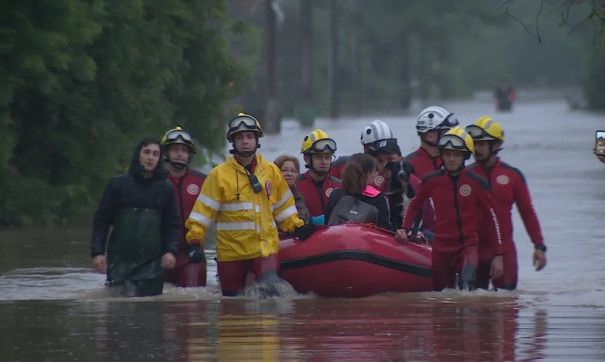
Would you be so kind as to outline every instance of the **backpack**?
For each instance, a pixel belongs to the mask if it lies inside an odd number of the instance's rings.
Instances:
[[[327,225],[339,225],[351,221],[362,223],[372,223],[376,224],[378,220],[378,211],[377,207],[356,198],[350,195],[344,195],[338,202],[334,208]]]

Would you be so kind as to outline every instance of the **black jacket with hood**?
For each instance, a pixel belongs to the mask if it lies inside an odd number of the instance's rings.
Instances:
[[[138,143],[134,151],[129,169],[127,174],[117,176],[111,179],[106,186],[100,203],[94,217],[91,244],[91,256],[104,254],[106,250],[107,238],[110,228],[113,224],[115,213],[122,208],[146,208],[159,210],[161,217],[161,238],[164,252],[171,252],[176,256],[178,249],[180,226],[180,220],[173,189],[166,179],[166,172],[161,165],[162,155],[160,155],[160,161],[149,179],[143,176],[144,169],[139,160],[140,149],[151,139],[147,138]]]

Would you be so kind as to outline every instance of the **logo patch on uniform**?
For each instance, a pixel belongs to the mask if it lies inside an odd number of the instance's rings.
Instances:
[[[470,195],[471,193],[471,188],[468,184],[464,184],[460,186],[459,191],[460,195],[465,197]]]
[[[329,198],[333,190],[333,188],[328,188],[325,193],[328,198]]]
[[[385,180],[383,176],[379,175],[374,179],[374,183],[376,186],[380,186]]]
[[[191,184],[186,187],[186,192],[191,195],[198,195],[200,191],[200,189],[198,185],[194,184]]]
[[[510,181],[508,176],[504,175],[499,175],[496,179],[496,181],[498,184],[505,185],[509,183]]]
[[[267,197],[270,197],[272,193],[272,185],[271,181],[266,181],[265,184],[265,188],[267,195]]]

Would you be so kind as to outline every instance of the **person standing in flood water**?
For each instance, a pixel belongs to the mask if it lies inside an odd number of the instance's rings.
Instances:
[[[134,151],[128,173],[112,178],[106,186],[98,208],[94,216],[91,243],[91,255],[93,259],[93,266],[96,271],[107,273],[107,285],[121,296],[151,296],[163,293],[164,270],[174,267],[178,250],[179,218],[173,189],[166,179],[165,172],[161,166],[161,148],[159,139],[148,137],[140,141]]]
[[[273,163],[264,159],[256,150],[260,147],[259,138],[264,137],[260,122],[250,114],[241,113],[229,122],[226,138],[234,146],[230,152],[234,155],[212,170],[204,182],[202,189],[186,222],[190,258],[200,252],[202,244],[211,225],[216,221],[216,235],[217,269],[223,296],[236,296],[245,288],[248,272],[253,273],[264,296],[275,296],[279,294],[278,284],[280,280],[278,276],[279,262],[277,255],[279,248],[278,228],[286,232],[293,232],[301,239],[305,239],[311,235],[314,230],[313,225],[305,223],[299,218],[292,193],[279,168]]]
[[[311,217],[312,222],[316,224],[324,224],[326,207],[331,193],[336,189],[342,187],[340,180],[330,174],[330,172],[337,147],[335,141],[329,137],[327,133],[320,129],[316,129],[304,137],[301,148],[307,172],[299,176],[296,186],[302,195]]]
[[[469,169],[485,178],[490,185],[494,209],[498,218],[502,238],[503,276],[492,280],[492,284],[496,288],[512,290],[516,289],[518,278],[518,265],[516,245],[513,239],[512,206],[516,204],[527,231],[534,246],[532,260],[537,271],[542,270],[546,265],[546,249],[539,221],[533,206],[528,187],[521,171],[501,161],[497,154],[502,150],[502,144],[504,140],[504,132],[501,125],[487,116],[482,116],[475,123],[466,127],[466,131],[473,137],[475,150],[474,155],[476,162],[470,165]],[[489,256],[494,253],[489,251],[487,260],[481,257],[483,249],[480,244],[480,266],[478,272],[477,282],[479,287],[487,289],[489,285]]]
[[[492,258],[491,275],[497,279],[502,273],[501,241],[497,219],[492,204],[487,181],[465,168],[464,163],[474,151],[472,137],[459,126],[447,131],[440,139],[438,143],[444,163],[444,169],[426,176],[418,192],[412,200],[405,213],[402,228],[396,232],[396,240],[406,243],[413,224],[423,204],[429,198],[433,199],[435,210],[435,222],[431,272],[433,281],[433,289],[439,291],[445,288],[454,288],[457,284],[460,289],[474,290],[478,264],[478,234],[477,215],[481,214],[490,215],[485,219],[489,233],[489,242],[493,247],[494,254]]]
[[[206,286],[206,262],[203,250],[193,258],[187,257],[188,245],[185,239],[186,232],[185,221],[188,217],[199,194],[206,175],[190,168],[190,162],[195,152],[195,147],[191,135],[179,126],[166,132],[161,140],[166,163],[167,177],[174,189],[180,220],[179,255],[178,253],[175,267],[165,272],[165,280],[180,287],[201,287]]]
[[[413,166],[413,174],[421,179],[428,174],[441,169],[443,163],[438,145],[439,139],[444,132],[460,124],[454,114],[438,106],[428,106],[419,113],[416,124],[416,128],[417,134],[420,139],[420,145],[417,150],[405,156],[405,160]]]

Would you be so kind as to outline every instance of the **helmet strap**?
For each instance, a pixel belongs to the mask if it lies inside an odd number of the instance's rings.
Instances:
[[[168,163],[173,167],[178,170],[182,170],[186,168],[188,166],[187,163],[178,162],[174,161],[168,160]]]
[[[330,163],[330,165],[327,171],[318,171],[313,165],[313,153],[308,153],[307,155],[309,156],[310,164],[305,163],[305,167],[310,170],[311,170],[316,174],[319,176],[324,177],[330,173],[332,165],[332,163]]]

